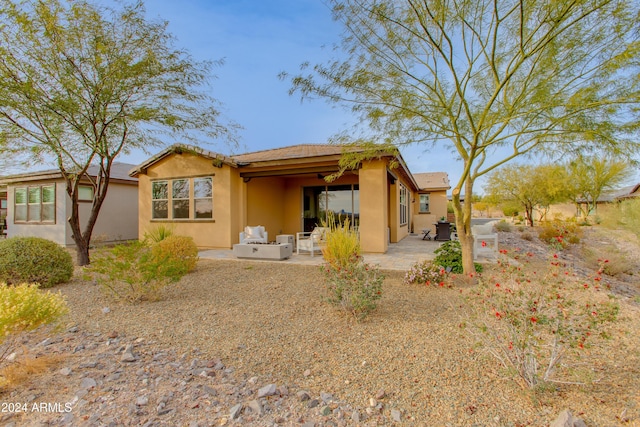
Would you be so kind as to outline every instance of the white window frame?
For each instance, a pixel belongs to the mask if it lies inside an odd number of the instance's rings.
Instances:
[[[399,185],[399,226],[408,225],[408,190],[401,182]]]
[[[425,193],[423,194],[419,194],[419,213],[430,213],[430,193]],[[422,209],[423,204],[426,204],[426,209]],[[423,197],[426,198],[426,203],[423,203]]]
[[[37,223],[48,224],[56,224],[56,183],[35,185],[14,188],[14,223],[21,224]],[[44,188],[51,188],[53,199],[47,202],[43,201]],[[17,203],[17,199],[16,194],[19,192],[24,192],[25,198],[24,203]],[[37,190],[38,202],[30,202],[30,194],[34,194]],[[19,207],[24,207],[24,218],[16,216]],[[51,218],[44,218],[45,207],[52,214]],[[37,211],[37,219],[30,214]],[[31,211],[30,207],[34,208]]]

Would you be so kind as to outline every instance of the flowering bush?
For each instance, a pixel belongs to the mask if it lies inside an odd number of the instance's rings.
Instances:
[[[566,265],[554,258],[546,272],[540,275],[524,266],[502,265],[503,269],[498,276],[487,278],[481,277],[478,286],[468,290],[463,324],[484,344],[485,348],[506,367],[513,370],[528,387],[534,387],[543,382],[561,382],[570,380],[570,376],[578,374],[574,361],[587,348],[606,336],[605,324],[616,319],[619,307],[602,291],[601,271],[588,282],[581,281],[566,269]]]
[[[568,221],[554,220],[554,221],[543,224],[538,236],[541,240],[549,244],[557,250],[562,250],[567,248],[571,244],[576,244],[580,242],[581,230],[577,223],[574,221]]]
[[[432,285],[437,285],[443,288],[448,281],[448,275],[445,269],[428,261],[422,261],[414,264],[409,271],[406,271],[403,282],[406,284],[423,284],[427,286]]]
[[[352,315],[358,320],[364,319],[372,311],[377,307],[377,301],[382,297],[382,284],[384,280],[384,276],[379,270],[378,266],[372,266],[363,262],[360,258],[354,257],[351,262],[345,267],[335,267],[330,264],[326,263],[322,266],[322,270],[325,276],[327,289],[329,294],[328,301],[334,305],[341,307],[344,311]]]

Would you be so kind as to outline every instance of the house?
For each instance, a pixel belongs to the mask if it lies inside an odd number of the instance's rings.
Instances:
[[[429,173],[417,173],[413,175],[419,187],[415,200],[414,217],[413,216],[414,230],[417,232],[421,230],[430,228],[435,233],[435,228],[434,224],[443,217],[447,217],[447,205],[448,203],[447,190],[451,189],[447,173],[443,172],[433,172]]]
[[[70,227],[67,220],[71,210],[71,201],[66,192],[66,184],[59,169],[50,170],[0,177],[0,188],[6,188],[7,222],[7,237],[32,236],[45,238],[66,246],[75,245]],[[108,192],[92,234],[92,241],[111,242],[134,239],[138,238],[138,196],[137,179],[130,177],[127,172],[135,165],[120,163],[113,163]],[[80,221],[88,219],[93,197],[93,188],[87,180],[86,185],[81,184],[79,194]],[[96,176],[97,166],[93,166],[88,169],[89,176]]]
[[[239,233],[247,225],[263,225],[273,240],[277,234],[295,235],[298,231],[309,231],[326,220],[329,210],[341,219],[349,218],[352,224],[358,227],[363,251],[385,253],[390,242],[398,242],[409,234],[412,221],[418,217],[424,217],[421,223],[446,214],[445,183],[421,188],[400,155],[390,154],[362,162],[358,168],[347,172],[330,184],[323,178],[338,171],[343,148],[335,145],[304,144],[231,156],[226,156],[188,145],[176,144],[152,157],[131,171],[130,175],[139,179],[139,237],[158,224],[171,224],[177,234],[191,236],[200,248],[229,248],[239,240]],[[423,201],[430,201],[428,208],[420,213],[419,194],[423,194]]]
[[[0,220],[5,219],[7,214],[7,192],[6,185],[0,185]]]

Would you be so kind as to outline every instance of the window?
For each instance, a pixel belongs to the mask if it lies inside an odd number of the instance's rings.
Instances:
[[[402,184],[400,184],[400,225],[406,225],[408,222],[408,191],[406,187]]]
[[[419,204],[420,202],[419,208],[419,212],[422,213],[429,213],[430,211],[430,194],[420,194],[419,197]]]
[[[94,188],[91,186],[79,186],[78,189],[78,201],[89,202],[93,201],[94,195]]]
[[[189,217],[189,180],[187,179],[172,180],[172,219],[188,219]]]
[[[55,185],[51,185],[35,186],[14,189],[14,222],[55,222]]]
[[[209,177],[205,178],[194,178],[194,214],[196,219],[211,219],[212,217],[213,204],[212,193],[212,178]]]
[[[213,219],[213,194],[212,177],[203,177],[201,178],[185,178],[169,180],[155,181],[152,182],[152,219],[174,219],[178,220],[199,219]]]

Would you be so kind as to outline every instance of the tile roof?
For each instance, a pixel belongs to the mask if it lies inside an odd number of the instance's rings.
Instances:
[[[414,178],[420,189],[432,189],[436,188],[441,189],[441,188],[448,189],[451,187],[449,181],[447,172],[431,172],[429,173],[413,173]]]
[[[0,177],[0,182],[7,183],[18,181],[33,181],[47,179],[54,179],[63,177],[59,169],[50,169],[48,170],[37,171]],[[113,179],[135,182],[138,178],[132,178],[129,174],[129,170],[136,165],[126,163],[114,162],[112,165],[110,178]],[[98,165],[91,165],[87,171],[90,176],[96,176],[98,171]]]
[[[272,149],[253,152],[230,156],[239,163],[281,160],[301,158],[339,155],[343,153],[344,147],[338,145],[326,144],[302,144]],[[358,150],[354,148],[353,151]]]

